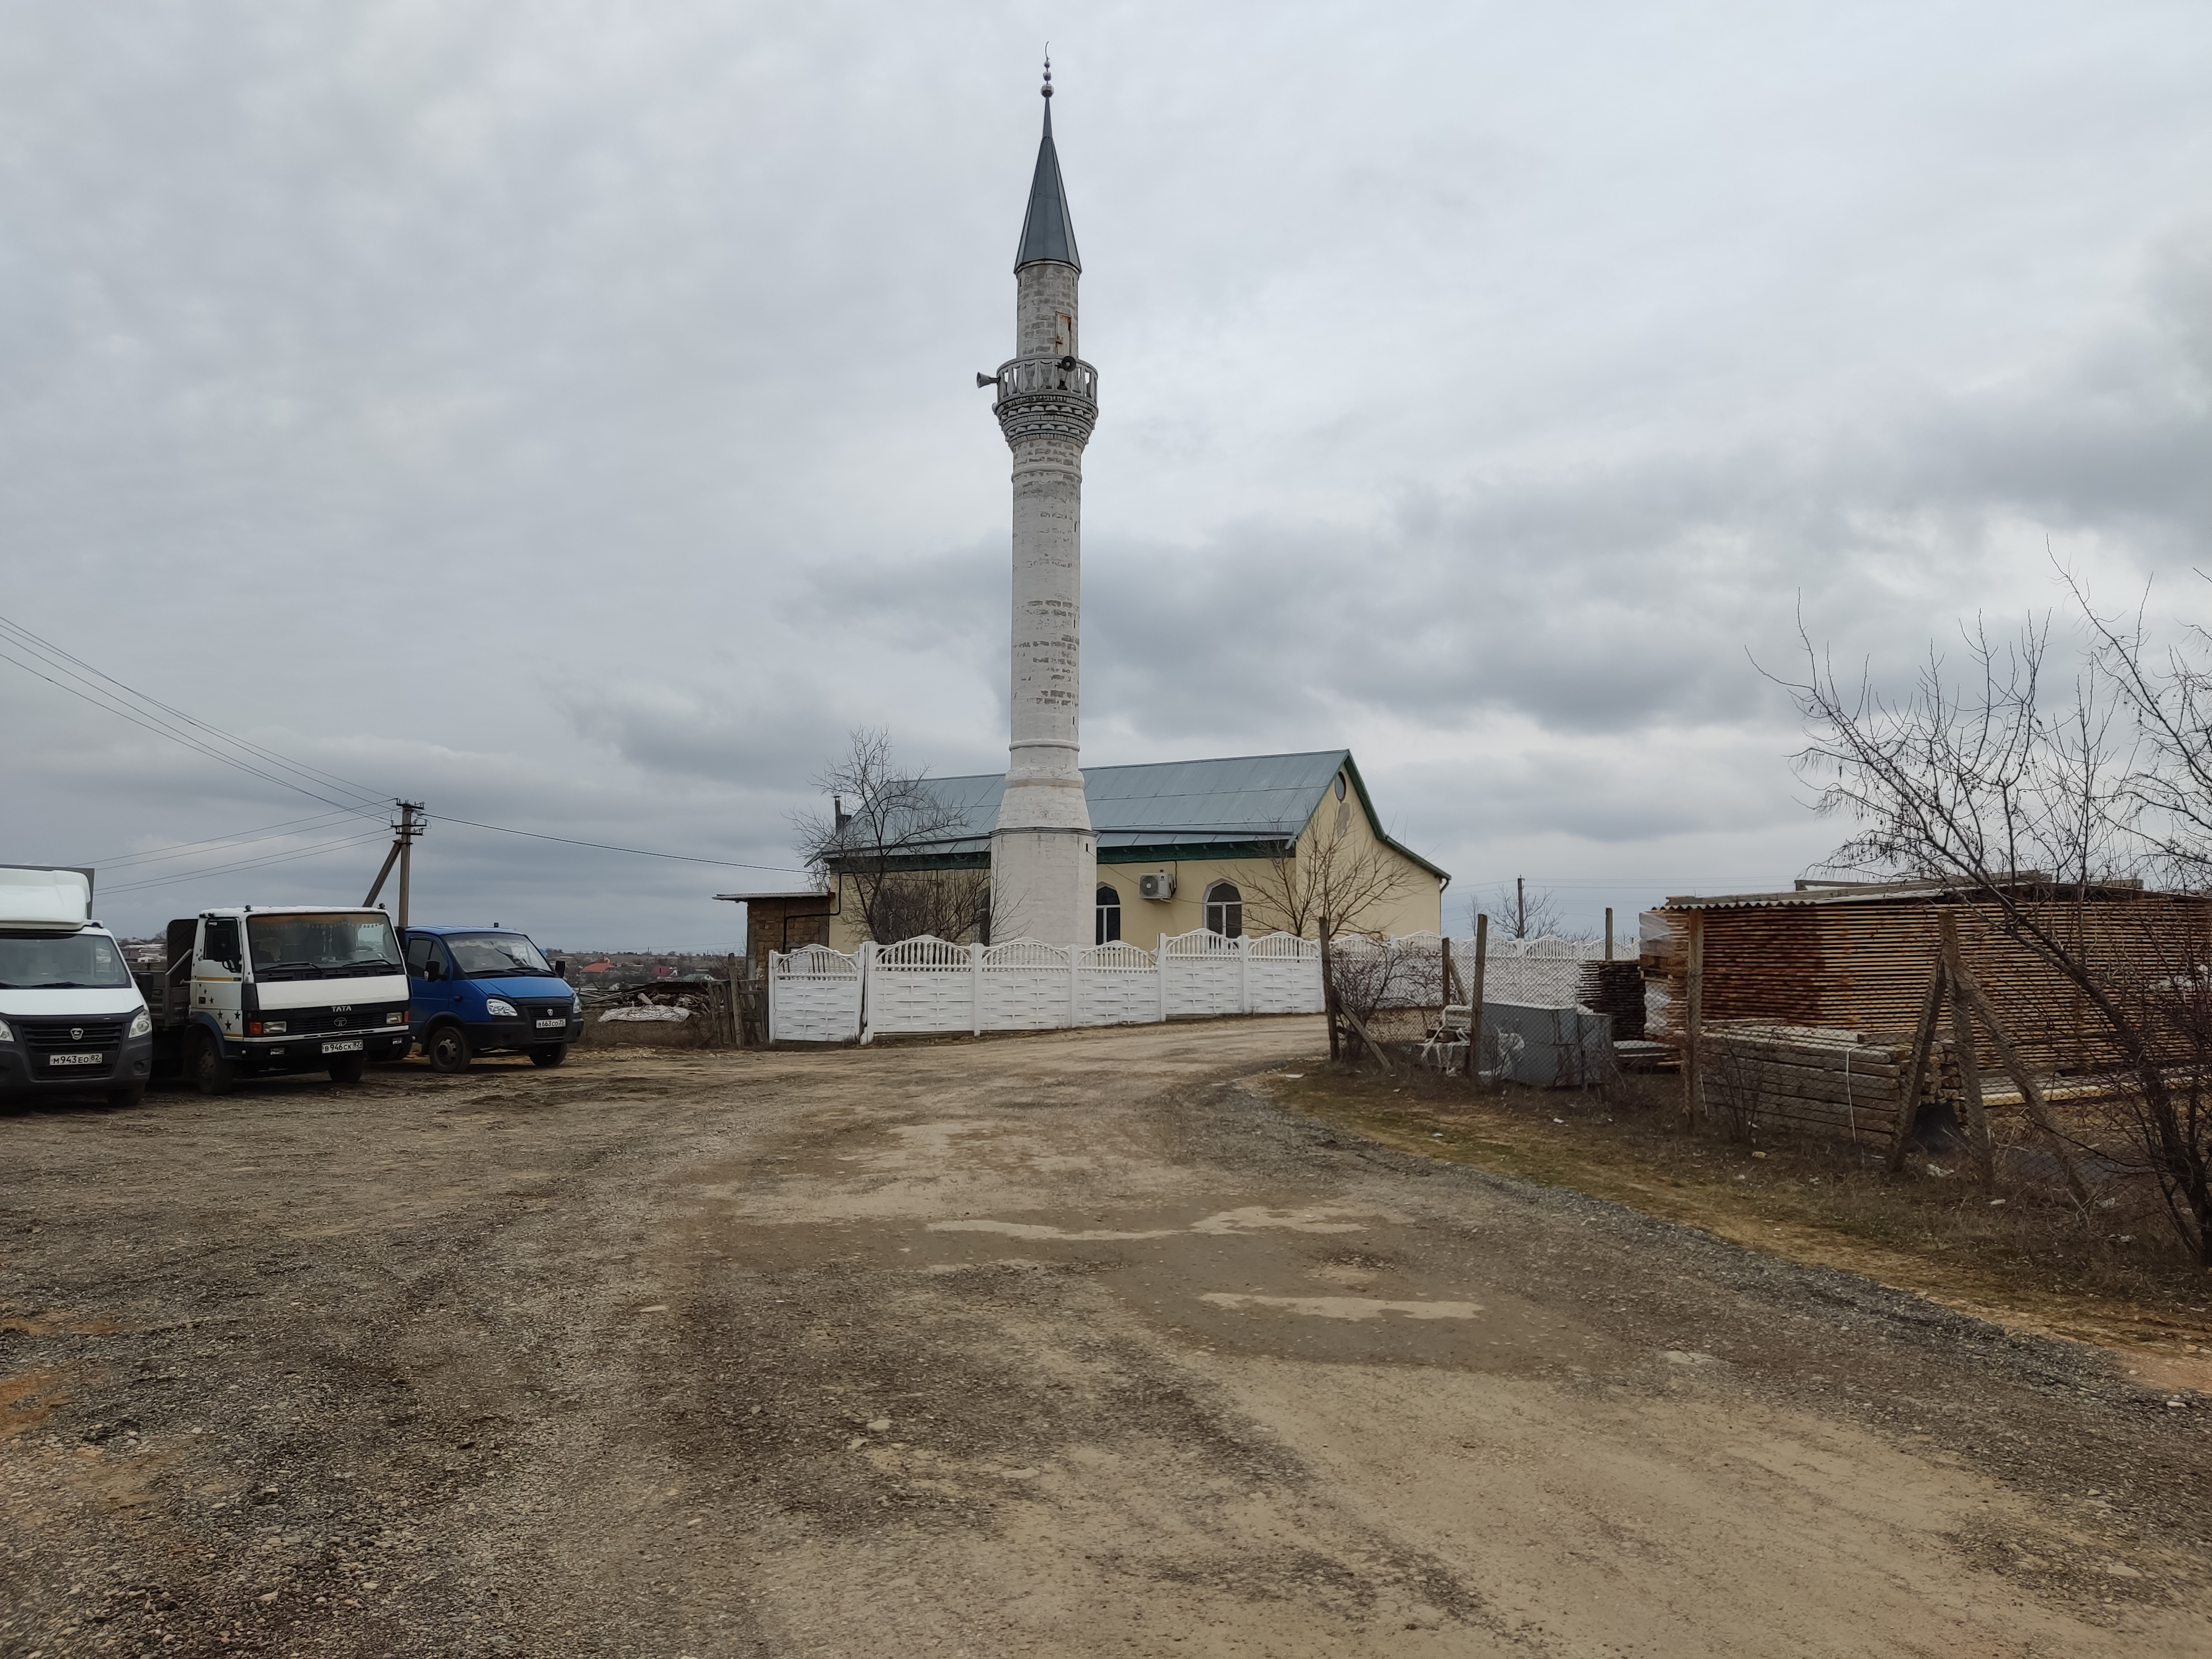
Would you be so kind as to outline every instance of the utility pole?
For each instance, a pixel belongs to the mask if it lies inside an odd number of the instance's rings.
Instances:
[[[403,931],[408,927],[411,879],[411,847],[425,827],[416,815],[422,811],[422,803],[397,802],[400,811],[400,821],[394,828],[398,839],[399,863],[399,884],[397,925]]]
[[[395,840],[364,901],[364,906],[374,904],[396,863],[399,872],[398,927],[404,929],[408,924],[411,870],[411,847],[427,826],[418,816],[423,810],[422,803],[394,801],[400,816],[392,826]]]
[[[1516,912],[1514,938],[1525,939],[1527,933],[1525,893],[1525,878],[1516,877]]]

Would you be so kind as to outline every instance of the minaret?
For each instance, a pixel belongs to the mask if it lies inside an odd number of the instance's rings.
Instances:
[[[1057,945],[1089,945],[1095,939],[1096,848],[1079,762],[1081,462],[1096,417],[1097,372],[1079,356],[1077,292],[1080,266],[1052,133],[1049,59],[1045,65],[1043,131],[1015,266],[1018,286],[1016,354],[995,374],[997,417],[1012,454],[1012,592],[1011,744],[1005,795],[992,842],[992,937],[1000,942],[1027,935]]]

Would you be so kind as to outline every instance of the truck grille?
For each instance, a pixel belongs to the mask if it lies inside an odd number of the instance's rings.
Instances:
[[[101,1049],[114,1048],[122,1042],[125,1025],[121,1021],[32,1021],[17,1019],[14,1022],[21,1032],[24,1042],[34,1053]]]
[[[382,1029],[386,1024],[387,1012],[404,1012],[404,1005],[360,1005],[345,1013],[335,1012],[329,1009],[305,1008],[266,1011],[248,1018],[269,1023],[283,1023],[286,1028],[282,1036],[296,1036],[343,1030],[358,1030],[367,1028]]]

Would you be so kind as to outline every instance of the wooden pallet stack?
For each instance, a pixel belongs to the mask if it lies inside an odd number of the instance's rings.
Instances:
[[[1734,1021],[1706,1025],[1700,1070],[1705,1110],[1715,1121],[1733,1121],[1750,1131],[1766,1129],[1844,1137],[1886,1147],[1895,1129],[1904,1073],[1911,1057],[1911,1035]],[[1939,1079],[1949,1060],[1947,1054],[1936,1060]]]

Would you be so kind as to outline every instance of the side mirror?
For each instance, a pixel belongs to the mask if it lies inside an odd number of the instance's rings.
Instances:
[[[427,961],[423,966],[422,975],[426,981],[438,981],[444,977],[443,963],[441,960],[434,957]]]
[[[549,963],[554,975],[563,981],[567,981],[568,964],[564,961],[553,961]]]

